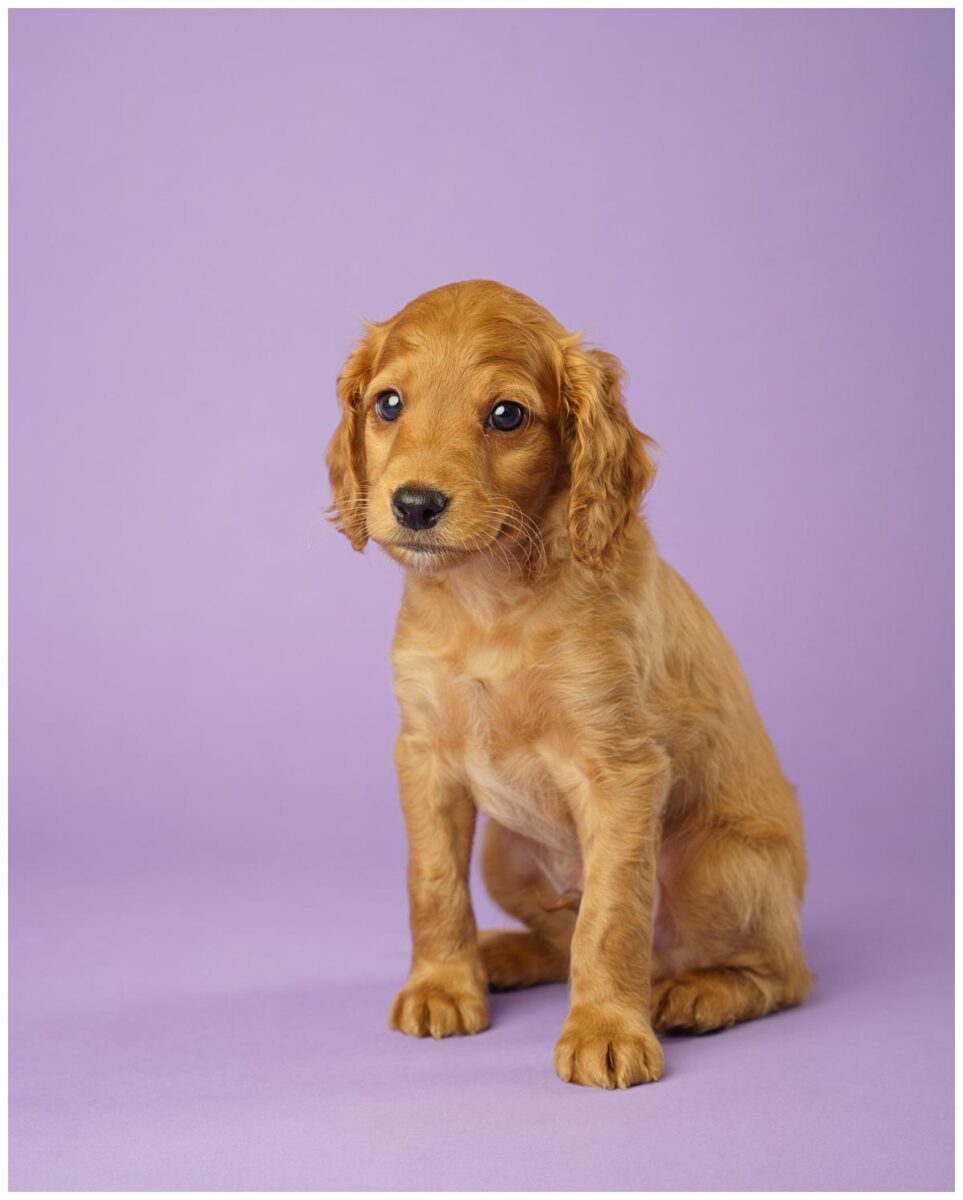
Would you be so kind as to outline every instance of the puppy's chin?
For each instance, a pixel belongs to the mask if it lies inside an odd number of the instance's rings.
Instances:
[[[427,544],[421,546],[416,544],[402,545],[391,541],[374,539],[389,557],[404,567],[422,575],[431,576],[437,575],[463,563],[473,556],[474,552],[468,549],[451,546],[434,546]]]

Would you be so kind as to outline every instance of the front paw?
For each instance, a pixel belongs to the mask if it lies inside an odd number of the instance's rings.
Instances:
[[[646,1019],[603,1008],[586,1006],[573,1009],[565,1022],[554,1056],[556,1071],[565,1082],[610,1089],[629,1087],[658,1080],[664,1072],[664,1056],[661,1046]]]
[[[454,1035],[475,1034],[487,1028],[489,1023],[488,1001],[485,993],[470,979],[448,972],[437,973],[409,980],[395,998],[389,1016],[389,1023],[392,1028],[411,1036],[441,1038]]]

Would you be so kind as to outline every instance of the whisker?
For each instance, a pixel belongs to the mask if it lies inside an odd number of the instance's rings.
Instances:
[[[547,567],[548,558],[543,534],[535,520],[525,513],[517,502],[507,497],[498,497],[472,516],[470,521],[456,532],[460,546],[452,548],[480,555],[490,564],[508,577],[520,569],[526,576],[537,578]],[[367,513],[371,498],[371,487],[363,486],[353,495],[331,505],[314,519],[317,524],[324,518],[336,520],[356,520]]]

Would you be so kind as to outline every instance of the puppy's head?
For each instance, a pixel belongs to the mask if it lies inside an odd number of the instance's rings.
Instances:
[[[371,537],[401,564],[431,573],[536,537],[542,520],[555,497],[567,493],[567,533],[574,558],[598,570],[612,565],[654,472],[643,435],[631,424],[620,394],[621,367],[613,355],[586,349],[547,312],[523,294],[494,282],[469,280],[424,293],[387,322],[372,325],[350,355],[337,381],[342,417],[327,452],[336,520],[357,550]]]

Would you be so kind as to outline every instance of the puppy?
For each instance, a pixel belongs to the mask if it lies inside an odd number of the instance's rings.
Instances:
[[[658,555],[638,508],[654,474],[649,440],[632,425],[622,400],[620,362],[609,353],[587,348],[532,299],[493,281],[468,281],[429,291],[382,324],[369,325],[337,380],[342,415],[328,452],[334,520],[358,551],[371,538],[405,569],[404,593],[392,650],[401,719],[396,761],[409,847],[408,884],[413,951],[411,971],[390,1012],[391,1027],[416,1037],[479,1033],[489,1022],[487,991],[568,979],[571,1006],[554,1053],[562,1080],[609,1089],[650,1082],[662,1076],[665,1056],[654,1031],[703,1033],[802,1002],[812,982],[799,945],[799,911],[806,871],[799,811],[734,653],[693,591]],[[478,809],[487,814],[481,869],[493,899],[525,928],[478,933],[469,892],[470,857]]]

